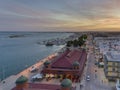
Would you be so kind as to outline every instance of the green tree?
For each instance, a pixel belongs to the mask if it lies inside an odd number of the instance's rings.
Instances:
[[[67,47],[71,47],[73,43],[73,41],[68,41],[66,45]]]
[[[73,46],[76,47],[79,45],[78,40],[76,38],[73,42]]]

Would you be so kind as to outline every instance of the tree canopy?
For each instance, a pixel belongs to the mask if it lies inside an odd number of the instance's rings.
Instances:
[[[84,45],[85,42],[87,38],[87,35],[85,34],[79,37],[78,38],[78,39],[68,41],[66,45],[68,47],[74,46],[75,47]]]

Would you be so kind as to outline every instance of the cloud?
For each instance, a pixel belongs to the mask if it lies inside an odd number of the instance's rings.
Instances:
[[[110,29],[114,29],[118,30],[120,27],[119,25],[120,21],[120,11],[119,13],[120,5],[120,1],[118,0],[34,0],[36,1],[30,0],[0,0],[1,1],[0,6],[0,30],[8,30],[6,29],[15,30],[20,30],[21,28],[24,30],[64,30],[62,31],[66,30],[70,31],[71,30],[77,30],[75,31],[82,30],[99,30],[106,29],[106,30]]]

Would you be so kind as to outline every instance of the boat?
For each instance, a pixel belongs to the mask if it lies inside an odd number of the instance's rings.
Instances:
[[[52,46],[55,45],[51,42],[48,42],[44,45],[48,46]]]

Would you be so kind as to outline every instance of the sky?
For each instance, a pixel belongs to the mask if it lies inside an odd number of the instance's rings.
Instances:
[[[0,31],[120,31],[120,0],[0,0]]]

